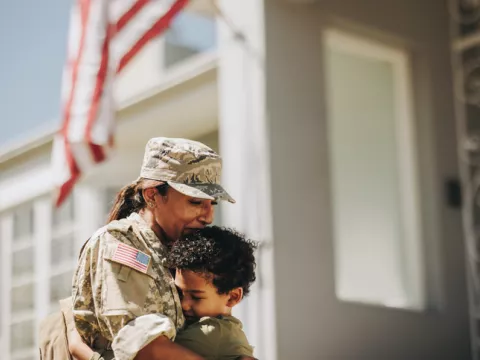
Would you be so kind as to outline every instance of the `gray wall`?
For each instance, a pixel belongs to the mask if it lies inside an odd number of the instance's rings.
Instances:
[[[273,211],[275,252],[277,339],[279,359],[410,359],[448,359],[457,360],[469,358],[469,341],[463,243],[460,210],[447,208],[442,197],[443,184],[446,178],[457,175],[455,128],[454,124],[449,46],[449,21],[445,1],[433,0],[321,0],[313,4],[295,5],[283,0],[265,0],[266,28],[267,108],[271,138]],[[335,299],[329,180],[324,96],[323,59],[321,44],[322,27],[330,25],[407,46],[414,55],[414,90],[421,178],[422,209],[429,295],[432,309],[422,313],[342,303]]]

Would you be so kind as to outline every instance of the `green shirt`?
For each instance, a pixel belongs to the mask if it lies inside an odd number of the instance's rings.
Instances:
[[[187,348],[208,360],[234,360],[241,356],[253,356],[253,349],[249,344],[245,334],[242,329],[242,323],[236,318],[232,316],[221,316],[217,317],[205,317],[181,331],[179,331],[174,342]]]

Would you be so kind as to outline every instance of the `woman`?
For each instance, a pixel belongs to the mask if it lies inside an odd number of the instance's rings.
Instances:
[[[107,354],[114,342],[117,359],[154,360],[171,359],[200,359],[197,355],[171,342],[178,328],[182,327],[184,319],[180,302],[171,273],[163,266],[168,248],[180,235],[208,225],[213,221],[214,209],[217,200],[234,201],[220,185],[221,159],[213,150],[198,142],[182,139],[154,138],[147,143],[144,159],[139,179],[121,190],[110,213],[109,224],[97,231],[84,246],[73,282],[73,313],[76,328],[85,342],[98,352]],[[122,328],[122,337],[116,336]]]

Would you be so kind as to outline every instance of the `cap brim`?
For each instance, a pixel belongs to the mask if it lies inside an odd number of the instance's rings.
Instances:
[[[228,201],[231,203],[237,202],[225,191],[221,185],[217,184],[189,184],[179,183],[168,181],[166,182],[174,189],[183,194],[188,196],[202,199],[215,200],[221,200]]]

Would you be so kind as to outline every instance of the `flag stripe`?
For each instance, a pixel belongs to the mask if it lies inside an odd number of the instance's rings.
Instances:
[[[85,44],[86,32],[86,26],[88,19],[90,7],[90,0],[82,0],[78,2],[79,8],[76,10],[79,11],[81,26],[81,32],[79,45],[76,57],[73,61],[73,65],[70,56],[73,54],[68,54],[71,70],[71,81],[67,103],[64,113],[63,125],[61,131],[63,135],[64,147],[65,154],[67,164],[70,170],[70,179],[61,186],[57,198],[56,204],[57,208],[61,204],[71,191],[78,178],[80,175],[80,171],[76,162],[73,156],[71,146],[68,140],[68,129],[70,124],[71,112],[74,100],[75,92],[75,86],[78,79],[79,67],[80,61],[83,54]]]
[[[116,28],[115,30],[117,33],[121,31],[129,21],[133,19],[134,17],[143,7],[149,3],[149,0],[137,0],[134,5],[120,17],[116,24]]]
[[[92,101],[89,112],[88,119],[85,131],[85,135],[95,163],[99,163],[105,160],[105,153],[102,146],[93,143],[91,133],[94,122],[98,119],[98,108],[104,87],[105,81],[107,76],[109,56],[109,46],[112,33],[112,28],[107,25],[104,42],[102,48],[101,60],[96,79],[96,83],[93,94]]]
[[[176,14],[185,7],[189,0],[176,0],[174,4],[170,8],[159,20],[155,22],[151,28],[141,37],[121,59],[117,71],[121,72],[123,69],[140,50],[144,47],[146,43],[159,34],[168,27]]]

